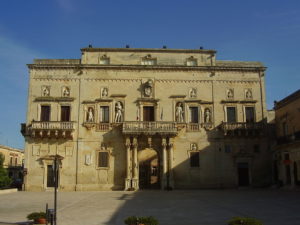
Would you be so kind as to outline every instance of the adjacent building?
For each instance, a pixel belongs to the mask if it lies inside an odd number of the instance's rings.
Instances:
[[[266,127],[267,121],[267,113],[265,101],[265,66],[259,62],[223,61],[216,59],[216,51],[201,49],[146,49],[124,48],[96,48],[90,47],[81,49],[81,59],[36,59],[33,63],[28,65],[30,78],[27,117],[26,124],[22,124],[22,132],[25,138],[26,171],[25,190],[46,190],[53,187],[53,157],[59,158],[59,189],[68,191],[75,190],[134,190],[151,188],[172,189],[205,188],[229,188],[243,186],[265,186],[271,183],[271,160]]]
[[[274,182],[280,185],[288,186],[292,187],[300,185],[299,167],[300,163],[300,89],[280,101],[274,103],[274,107],[275,111],[276,131],[276,137],[277,143],[274,149],[273,162],[273,178]]]
[[[23,168],[24,156],[24,152],[23,150],[9,147],[8,146],[0,145],[0,152],[4,157],[4,161],[3,165],[8,171],[9,177],[13,179],[13,180],[22,179],[23,177]]]

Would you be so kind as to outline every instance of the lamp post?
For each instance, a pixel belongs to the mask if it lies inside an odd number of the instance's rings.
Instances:
[[[57,223],[57,196],[58,180],[58,167],[59,169],[58,161],[58,157],[60,156],[56,155],[55,154],[53,163],[54,173],[54,217],[53,215],[54,219],[54,225],[58,224]]]

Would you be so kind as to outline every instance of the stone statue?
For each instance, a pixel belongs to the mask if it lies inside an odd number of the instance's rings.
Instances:
[[[43,90],[43,96],[49,96],[50,94],[50,92],[49,87],[44,87]]]
[[[121,117],[123,117],[122,112],[123,110],[121,102],[117,102],[115,106],[115,120],[116,124],[118,122],[122,122],[123,118]]]
[[[196,98],[197,94],[196,96],[196,89],[194,88],[193,87],[190,91],[190,98]]]
[[[153,82],[152,80],[148,80],[145,84],[144,89],[144,96],[149,97],[151,97],[153,90]]]
[[[227,97],[228,99],[232,99],[234,97],[233,90],[232,89],[228,89],[227,92]]]
[[[204,122],[206,123],[210,123],[211,121],[211,113],[209,109],[207,108],[206,107],[204,114]]]
[[[70,94],[69,88],[68,87],[64,87],[63,90],[63,97],[68,97]]]
[[[247,99],[251,99],[252,97],[252,93],[250,89],[247,89],[246,92],[246,97]]]
[[[176,120],[176,122],[184,122],[183,113],[184,113],[182,105],[182,103],[178,103],[177,107],[176,108],[175,114]]]
[[[107,97],[108,95],[108,89],[107,88],[103,88],[102,93],[102,97]]]
[[[197,149],[197,144],[196,143],[192,143],[191,145],[191,149],[192,151],[196,151]]]
[[[94,120],[93,110],[94,109],[90,108],[89,107],[88,114],[87,122],[93,122]]]

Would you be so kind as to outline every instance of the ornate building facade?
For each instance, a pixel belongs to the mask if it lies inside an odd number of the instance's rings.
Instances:
[[[168,49],[98,48],[90,47],[81,49],[81,59],[38,59],[28,65],[30,73],[27,120],[21,127],[26,143],[25,151],[26,159],[25,165],[27,172],[25,183],[25,190],[45,190],[53,186],[53,157],[58,155],[60,159],[59,178],[59,189],[64,190],[135,190],[147,188],[175,189],[194,188],[222,188],[242,186],[264,186],[270,182],[269,176],[271,170],[270,153],[265,129],[267,113],[265,101],[264,66],[258,62],[222,61],[216,59],[216,50]]]
[[[299,167],[300,163],[300,89],[285,98],[275,103],[274,107],[275,111],[276,135],[276,144],[274,148],[273,163],[273,176],[274,182],[284,186],[295,187],[300,185]]]

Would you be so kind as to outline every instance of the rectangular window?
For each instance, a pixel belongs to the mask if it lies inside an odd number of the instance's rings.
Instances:
[[[227,114],[227,122],[230,123],[235,123],[236,121],[236,108],[234,107],[228,107],[226,108]]]
[[[255,119],[254,116],[254,107],[245,107],[246,123],[253,123]]]
[[[98,167],[107,167],[109,166],[108,159],[109,161],[109,157],[108,152],[99,152],[98,159]]]
[[[10,166],[14,165],[13,164],[13,157],[10,157]]]
[[[61,121],[70,121],[70,106],[61,106]]]
[[[257,144],[253,146],[253,149],[254,153],[260,153],[260,146]]]
[[[199,118],[198,107],[189,107],[190,113],[190,123],[197,123],[199,122]]]
[[[15,158],[15,166],[19,165],[18,164],[18,160],[19,159]]]
[[[41,109],[40,121],[50,121],[50,106],[43,105],[42,104]]]
[[[283,136],[287,136],[288,134],[288,127],[287,122],[283,122],[282,125],[283,132]]]
[[[231,153],[232,150],[230,145],[225,145],[225,153]]]
[[[190,167],[198,167],[200,166],[199,159],[199,152],[190,152]]]
[[[100,109],[101,116],[100,121],[103,123],[109,123],[109,106],[101,106]]]

